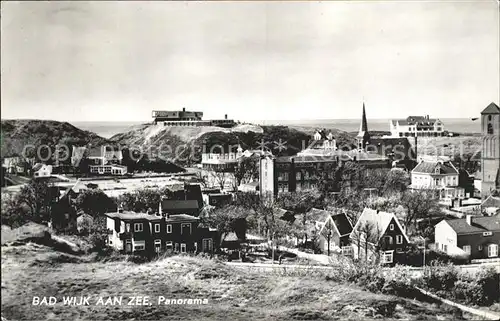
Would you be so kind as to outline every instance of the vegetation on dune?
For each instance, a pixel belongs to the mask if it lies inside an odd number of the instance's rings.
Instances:
[[[69,153],[71,153],[71,146],[79,146],[88,144],[99,145],[106,143],[107,140],[91,132],[82,130],[66,122],[62,122],[45,120],[1,120],[1,127],[2,142],[1,151],[2,157],[17,155],[22,155],[24,149],[28,146],[34,146],[34,148],[26,148],[26,157],[35,157],[38,147],[42,145],[47,145],[54,153],[56,145],[64,145],[69,147]],[[47,153],[47,149],[41,152]]]
[[[414,301],[381,293],[371,293],[355,285],[338,282],[325,282],[325,277],[313,274],[297,276],[292,273],[282,275],[235,269],[219,262],[201,257],[179,256],[163,258],[144,264],[134,264],[125,259],[103,263],[48,250],[45,246],[28,244],[20,246],[9,246],[2,250],[2,316],[8,319],[25,320],[50,318],[60,320],[79,318],[117,320],[140,319],[178,319],[189,320],[212,319],[293,320],[314,319],[385,319],[394,320],[403,319],[410,320],[435,319],[437,315],[446,319],[453,317],[453,312],[425,302]],[[59,304],[49,308],[25,303],[25,299],[38,293],[54,297],[90,295],[92,304],[97,301],[98,296],[124,296],[124,304],[120,306],[95,306],[67,306]],[[208,304],[164,305],[158,303],[159,295],[169,299],[206,299]],[[127,306],[128,296],[150,296],[152,306]]]

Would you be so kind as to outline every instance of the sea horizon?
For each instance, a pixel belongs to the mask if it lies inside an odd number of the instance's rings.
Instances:
[[[345,119],[315,119],[293,120],[261,120],[241,121],[243,122],[266,126],[267,125],[280,125],[298,127],[319,128],[336,129],[348,132],[359,131],[360,119]],[[70,123],[81,129],[91,131],[105,138],[109,138],[116,134],[124,132],[134,126],[149,123],[152,121],[142,120],[144,121],[76,121]],[[473,122],[471,118],[439,118],[444,124],[445,130],[452,132],[477,134],[481,132],[480,125],[480,118]],[[374,131],[389,131],[389,123],[390,119],[386,118],[368,118],[368,129]]]

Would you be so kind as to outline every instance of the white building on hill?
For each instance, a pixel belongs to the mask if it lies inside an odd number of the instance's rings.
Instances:
[[[425,116],[410,116],[405,119],[390,120],[390,131],[392,137],[411,137],[418,136],[431,137],[444,136],[444,125],[441,120],[429,118],[429,114]]]

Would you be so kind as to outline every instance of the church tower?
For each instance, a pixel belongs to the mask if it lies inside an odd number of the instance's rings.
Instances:
[[[367,121],[365,107],[364,101],[363,103],[362,118],[358,135],[356,137],[358,150],[364,150],[368,141],[369,141],[370,136],[369,135]]]
[[[484,198],[488,197],[495,189],[500,189],[500,182],[498,181],[500,177],[500,108],[493,102],[481,112],[482,149],[481,158],[482,184],[481,182],[481,197]]]

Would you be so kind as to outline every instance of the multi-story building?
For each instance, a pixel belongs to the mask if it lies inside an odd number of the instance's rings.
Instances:
[[[449,161],[437,157],[433,160],[431,159],[421,160],[411,173],[411,184],[410,188],[415,189],[430,189],[438,191],[441,199],[465,199],[465,189],[459,186],[459,170]]]
[[[500,108],[493,102],[481,112],[482,143],[481,162],[481,196],[483,199],[488,197],[492,192],[496,190],[500,191]]]
[[[110,232],[108,239],[108,245],[120,251],[127,253],[149,254],[158,253],[165,251],[170,251],[183,253],[192,252],[207,252],[212,253],[218,244],[218,233],[214,230],[207,228],[199,227],[199,218],[187,214],[165,215],[151,215],[144,213],[140,213],[119,211],[112,213],[106,213],[107,221],[107,227]]]
[[[206,186],[219,188],[223,190],[235,190],[237,186],[236,178],[234,174],[237,168],[239,161],[243,154],[243,150],[240,145],[235,151],[231,150],[224,151],[217,153],[213,151],[202,154],[202,177],[204,178]]]
[[[127,167],[120,165],[123,159],[123,155],[121,149],[110,146],[87,147],[73,147],[71,161],[74,166],[78,166],[85,157],[88,161],[88,170],[90,174],[105,175],[114,175],[121,176],[127,174]]]
[[[366,207],[358,219],[350,234],[350,239],[354,258],[372,261],[379,261],[384,264],[400,263],[404,253],[408,250],[410,243],[404,228],[400,223],[395,214],[367,208]]]
[[[412,137],[416,136],[431,137],[443,136],[445,133],[444,125],[442,121],[438,119],[432,119],[428,115],[424,116],[410,116],[405,119],[390,120],[390,128],[391,136],[396,137]]]
[[[228,119],[227,114],[226,114],[224,119],[203,120],[203,112],[187,111],[184,107],[181,111],[176,111],[156,110],[152,111],[152,116],[155,125],[159,124],[163,124],[165,126],[207,126],[228,127],[232,127],[237,123],[232,119]]]
[[[461,256],[466,256],[472,260],[477,259],[497,258],[499,256],[500,236],[500,215],[488,216],[476,216],[468,215],[464,218],[449,220],[443,220],[435,226],[435,248],[450,255]]]

